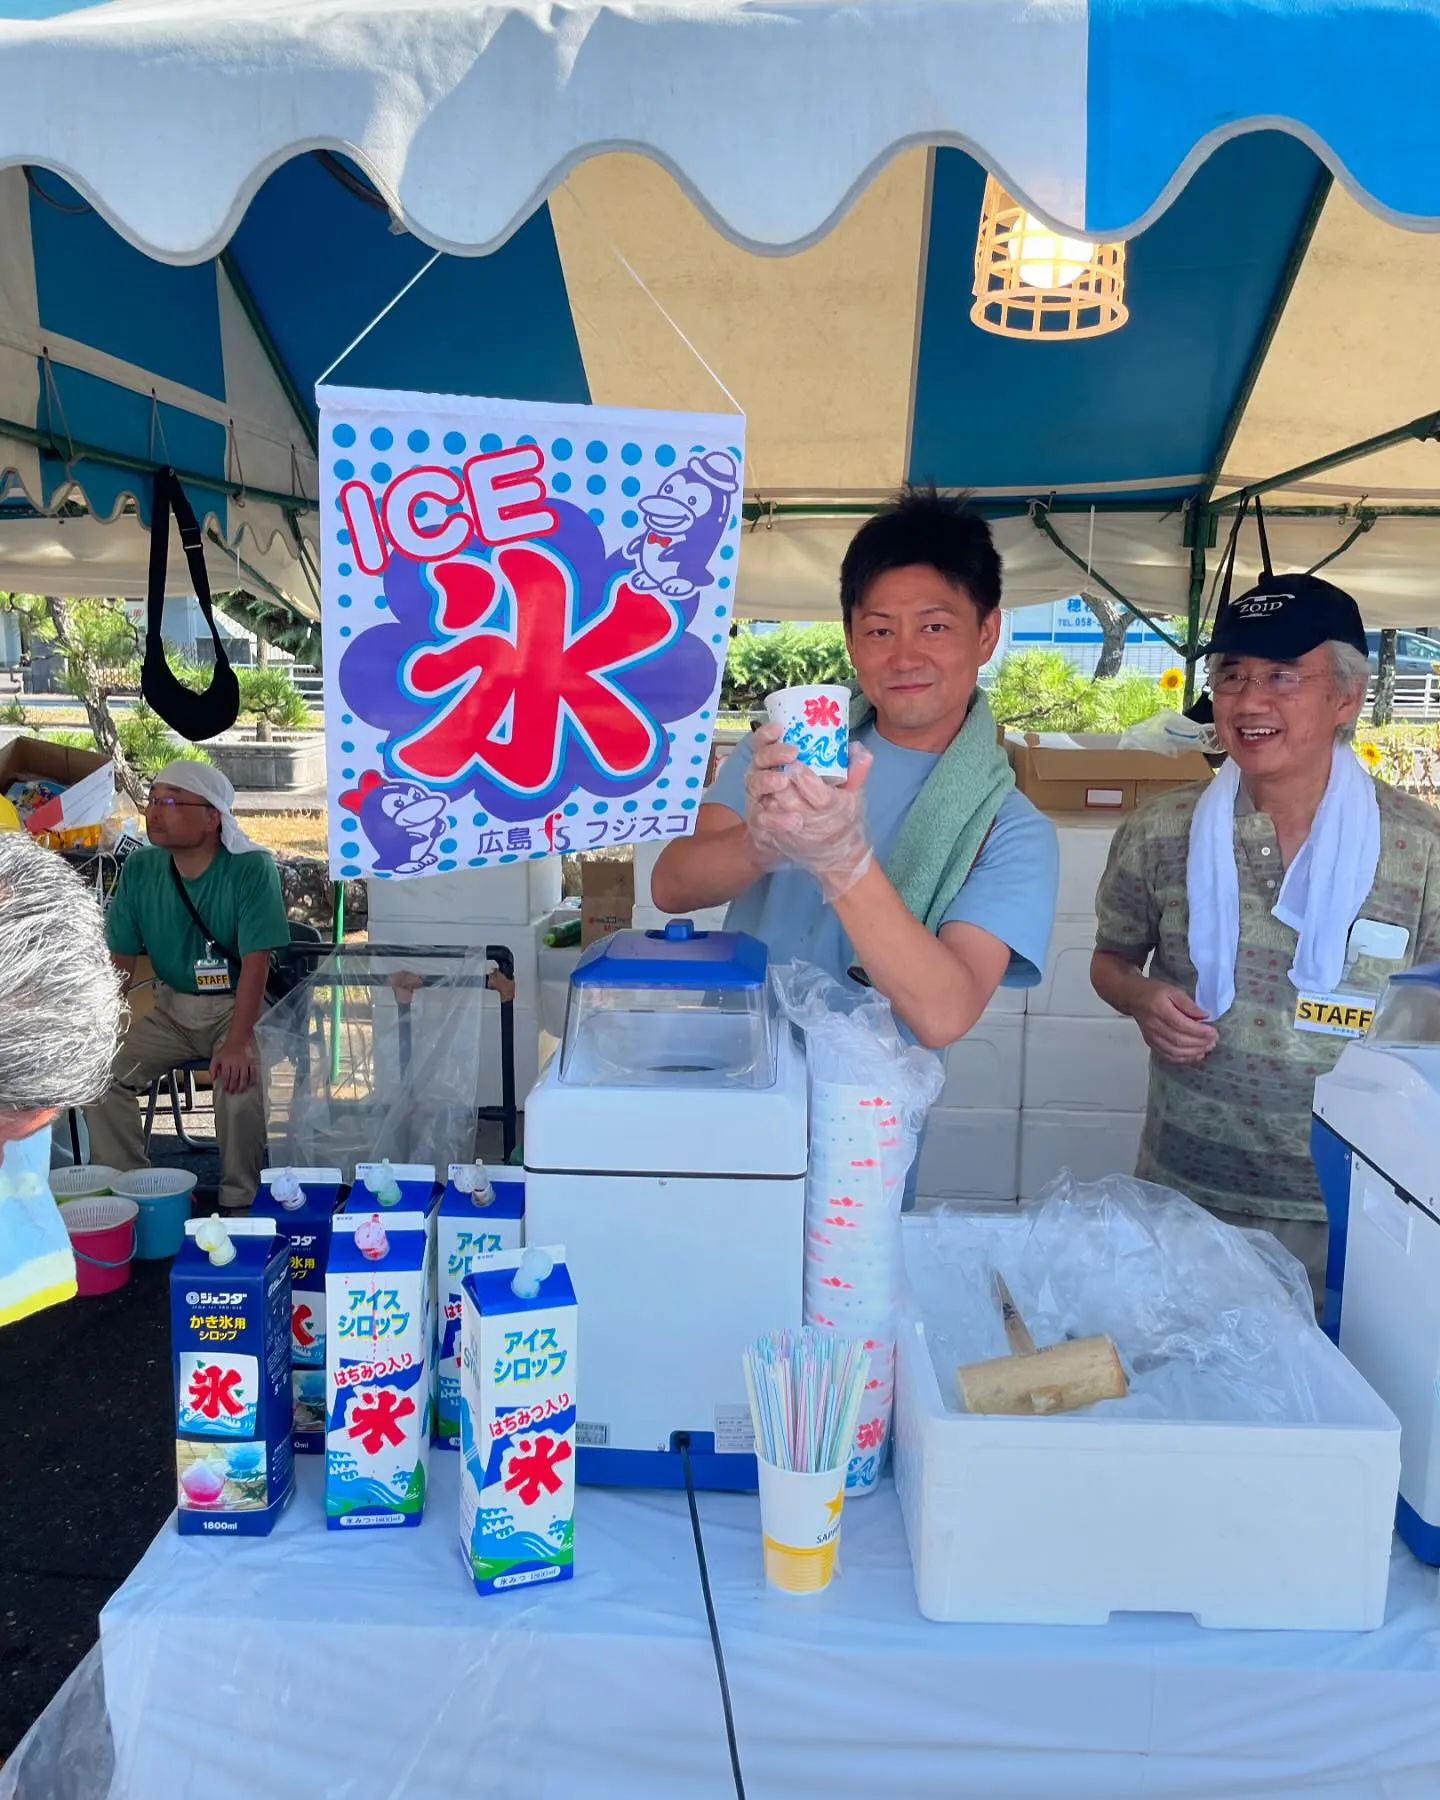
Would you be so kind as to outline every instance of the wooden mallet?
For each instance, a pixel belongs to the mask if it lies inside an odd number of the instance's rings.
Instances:
[[[997,1271],[994,1277],[995,1293],[1011,1355],[958,1367],[956,1377],[960,1403],[969,1413],[1042,1415],[1074,1410],[1105,1399],[1124,1398],[1129,1384],[1113,1343],[1106,1335],[1067,1341],[1039,1350],[1015,1304],[1003,1276]]]

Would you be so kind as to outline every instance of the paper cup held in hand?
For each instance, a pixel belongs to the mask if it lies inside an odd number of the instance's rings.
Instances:
[[[838,783],[845,781],[848,771],[848,759],[850,692],[845,686],[812,684],[786,688],[767,697],[766,710],[770,723],[781,726],[783,741],[795,748],[798,761],[825,780]]]
[[[828,1586],[832,1578],[837,1554],[846,1476],[846,1465],[817,1473],[783,1470],[757,1455],[764,1568],[768,1585],[792,1593],[819,1592]]]

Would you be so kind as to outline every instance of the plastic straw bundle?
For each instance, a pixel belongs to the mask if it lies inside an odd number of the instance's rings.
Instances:
[[[862,1341],[807,1327],[768,1333],[746,1349],[743,1360],[757,1448],[764,1459],[780,1469],[804,1472],[831,1470],[848,1462],[859,1421],[869,1360]]]

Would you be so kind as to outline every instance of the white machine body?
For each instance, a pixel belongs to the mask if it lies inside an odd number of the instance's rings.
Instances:
[[[809,1151],[805,1054],[784,1023],[771,1019],[770,1047],[751,1057],[751,1024],[742,1016],[689,1003],[670,1013],[651,988],[636,997],[648,1009],[604,1015],[593,1040],[566,1038],[570,1061],[557,1052],[542,1073],[525,1106],[526,1234],[529,1243],[563,1242],[577,1298],[579,1331],[578,1468],[580,1480],[621,1485],[676,1485],[675,1434],[689,1434],[698,1485],[754,1487],[753,1440],[742,1365],[742,1348],[757,1335],[802,1321],[805,1181]]]
[[[1346,1047],[1333,1070],[1317,1081],[1314,1112],[1352,1152],[1348,1220],[1339,1333],[1340,1349],[1402,1422],[1399,1531],[1412,1550],[1426,1562],[1440,1563],[1440,1045],[1385,1046],[1359,1041]]]

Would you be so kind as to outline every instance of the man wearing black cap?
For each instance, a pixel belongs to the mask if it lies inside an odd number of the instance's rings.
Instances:
[[[1252,590],[1223,605],[1207,654],[1215,728],[1228,759],[1209,784],[1177,790],[1138,809],[1117,830],[1097,899],[1098,931],[1091,980],[1101,999],[1136,1020],[1151,1051],[1151,1079],[1137,1175],[1183,1192],[1230,1222],[1268,1227],[1305,1262],[1318,1293],[1323,1286],[1327,1229],[1308,1144],[1314,1081],[1363,1030],[1384,979],[1399,968],[1440,957],[1440,813],[1370,777],[1349,746],[1370,673],[1360,612],[1350,596],[1315,576],[1266,574]]]

